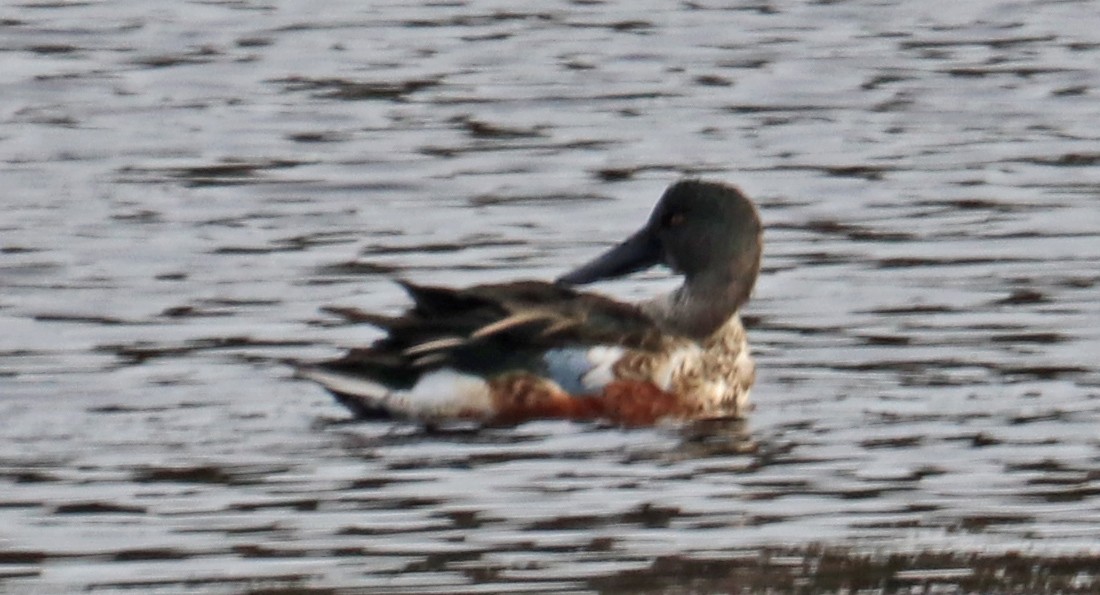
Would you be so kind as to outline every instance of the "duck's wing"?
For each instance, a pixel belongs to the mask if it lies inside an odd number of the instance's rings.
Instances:
[[[389,317],[353,310],[339,310],[348,319],[375,325],[388,333],[369,347],[354,349],[341,358],[298,368],[301,375],[319,382],[360,417],[485,417],[483,409],[492,396],[483,394],[486,381],[517,372],[554,381],[567,393],[590,389],[582,380],[597,368],[609,369],[614,362],[601,361],[601,357],[618,358],[624,349],[648,350],[657,348],[662,336],[655,323],[634,305],[544,282],[528,281],[503,284],[480,285],[462,289],[401,283],[415,304],[400,316]]]

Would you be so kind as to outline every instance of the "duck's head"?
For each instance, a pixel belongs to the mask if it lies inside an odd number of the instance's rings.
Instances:
[[[558,278],[559,284],[578,285],[621,276],[663,264],[685,277],[684,284],[664,306],[665,312],[658,313],[664,322],[680,332],[699,337],[708,335],[727,321],[749,297],[759,272],[762,253],[762,225],[755,205],[735,187],[721,183],[684,179],[670,186],[662,196],[644,227],[615,247],[579,268]]]

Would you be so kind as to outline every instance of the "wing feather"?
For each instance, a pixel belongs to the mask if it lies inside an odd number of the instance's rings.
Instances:
[[[414,303],[400,316],[386,316],[345,307],[327,310],[350,321],[370,323],[388,333],[366,348],[351,349],[344,357],[314,365],[313,370],[363,377],[364,381],[396,390],[407,390],[429,372],[443,368],[485,379],[504,372],[525,371],[537,374],[546,373],[545,353],[555,349],[583,349],[598,345],[647,350],[658,349],[662,335],[655,323],[635,306],[550,283],[534,281],[485,285],[457,289],[399,281]]]

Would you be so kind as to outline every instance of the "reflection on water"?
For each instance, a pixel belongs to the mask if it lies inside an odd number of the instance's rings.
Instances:
[[[1095,592],[1098,477],[1100,224],[1097,137],[1100,34],[1075,3],[882,3],[629,5],[580,2],[521,7],[485,2],[378,6],[288,1],[188,3],[186,10],[147,3],[25,3],[0,9],[0,175],[5,181],[0,234],[0,592],[214,592],[751,592],[765,589],[972,592]],[[378,335],[323,312],[325,305],[397,311],[405,299],[389,278],[460,284],[524,277],[551,278],[634,229],[669,181],[686,174],[737,182],[758,201],[767,227],[765,269],[746,318],[759,365],[751,419],[640,430],[551,422],[488,430],[354,423],[316,387],[292,379],[281,359],[329,356]],[[604,288],[628,299],[667,289],[669,280],[655,273]]]

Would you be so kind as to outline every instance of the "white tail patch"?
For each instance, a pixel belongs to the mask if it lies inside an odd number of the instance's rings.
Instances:
[[[494,412],[493,401],[489,386],[482,378],[458,372],[448,368],[443,368],[424,374],[410,390],[393,392],[389,399],[395,407],[407,412],[412,417],[429,419],[462,417],[489,418]]]
[[[298,371],[300,376],[317,382],[330,391],[360,399],[370,408],[384,409],[396,416],[424,420],[456,418],[488,419],[494,413],[492,397],[488,384],[481,378],[445,368],[426,373],[409,390],[395,390],[364,377],[314,368],[303,368]]]

